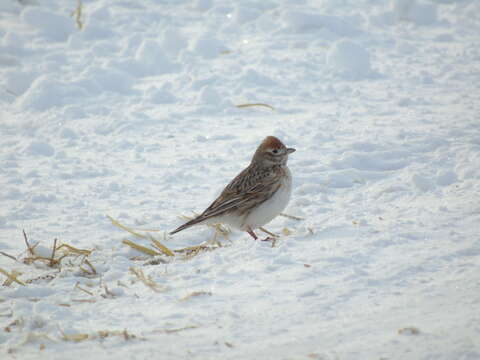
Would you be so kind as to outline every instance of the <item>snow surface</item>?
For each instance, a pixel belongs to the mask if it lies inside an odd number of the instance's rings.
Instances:
[[[19,272],[28,286],[13,284],[0,290],[0,357],[7,359],[147,358],[226,359],[480,359],[480,2],[476,0],[399,1],[361,0],[246,0],[146,1],[82,0],[82,31],[71,14],[77,6],[76,1],[2,0],[0,4],[0,200],[0,251],[22,258],[24,228],[32,243],[41,242],[38,253],[48,255],[54,239],[82,249],[95,249],[89,259],[99,274],[87,277],[71,259],[65,259],[60,272],[40,263],[25,265],[0,254],[0,269]],[[129,226],[170,231],[180,224],[179,215],[202,211],[234,175],[247,165],[259,141],[272,134],[298,150],[289,158],[295,186],[287,213],[306,218],[301,222],[279,216],[266,228],[279,234],[286,227],[293,233],[281,237],[273,249],[268,243],[252,241],[246,233],[233,233],[221,249],[197,255],[189,261],[167,259],[168,264],[148,265],[140,253],[121,243],[126,238],[148,245],[109,223],[106,213]],[[172,249],[199,244],[212,237],[212,229],[197,226],[164,241]],[[124,330],[137,337],[99,336],[78,342],[62,340],[62,336]],[[155,293],[128,270],[134,266],[163,288]],[[260,107],[236,108],[246,103],[266,103],[276,110]]]

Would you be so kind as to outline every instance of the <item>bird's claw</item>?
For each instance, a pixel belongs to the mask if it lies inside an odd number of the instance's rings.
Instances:
[[[261,241],[271,241],[272,243],[272,247],[274,247],[276,243],[277,239],[278,238],[272,237],[266,237],[265,239],[261,239]]]

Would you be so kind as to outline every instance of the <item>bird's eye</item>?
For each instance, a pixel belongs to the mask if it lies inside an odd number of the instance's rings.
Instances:
[[[279,152],[279,150],[277,149],[273,149],[272,152],[274,154],[278,154]]]

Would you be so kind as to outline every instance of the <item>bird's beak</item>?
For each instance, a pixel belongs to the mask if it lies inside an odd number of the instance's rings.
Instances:
[[[290,154],[296,151],[296,149],[294,148],[287,148],[287,154]]]

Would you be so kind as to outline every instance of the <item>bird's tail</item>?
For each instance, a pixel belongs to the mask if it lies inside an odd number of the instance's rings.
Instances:
[[[197,217],[185,223],[169,233],[171,235],[172,235],[183,230],[188,228],[203,221],[204,219],[200,217]]]

